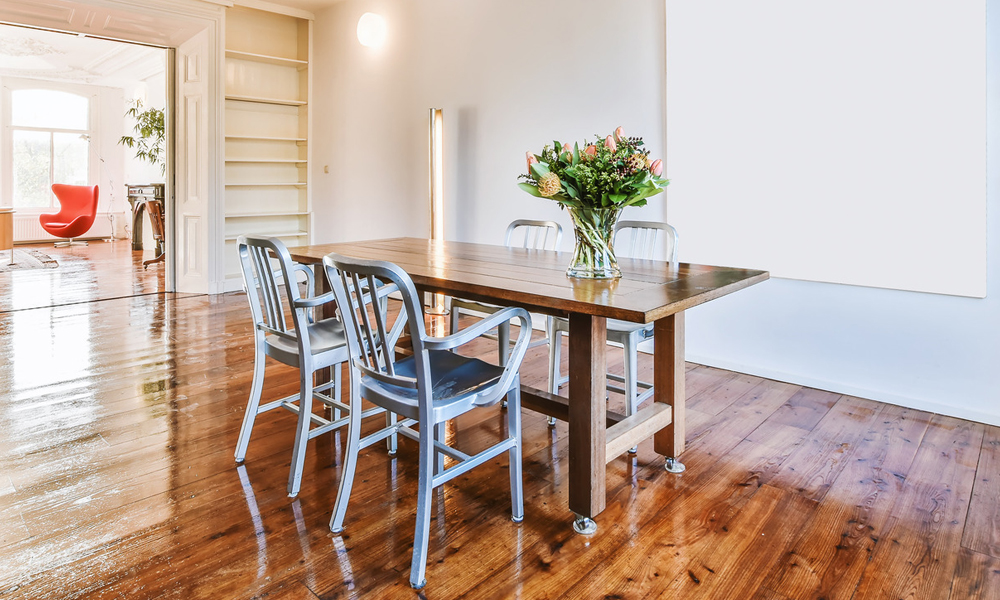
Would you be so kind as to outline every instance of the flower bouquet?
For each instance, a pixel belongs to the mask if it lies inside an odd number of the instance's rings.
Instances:
[[[576,241],[573,259],[567,272],[568,276],[599,279],[621,277],[613,249],[614,228],[623,208],[630,206],[644,206],[648,198],[663,191],[669,180],[662,178],[662,159],[651,160],[641,137],[626,138],[620,127],[601,141],[600,135],[582,149],[579,144],[570,145],[554,141],[552,146],[546,145],[540,154],[527,153],[528,173],[520,176],[519,187],[534,196],[553,199],[569,210],[574,226]]]

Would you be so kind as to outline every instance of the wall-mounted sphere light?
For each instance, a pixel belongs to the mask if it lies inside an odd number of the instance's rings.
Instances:
[[[375,48],[380,46],[384,43],[386,36],[386,25],[384,20],[380,15],[373,13],[364,13],[358,21],[357,30],[357,36],[359,41],[363,46]]]

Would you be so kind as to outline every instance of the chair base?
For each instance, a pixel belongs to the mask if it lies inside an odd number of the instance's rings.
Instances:
[[[90,245],[88,241],[84,241],[72,239],[62,241],[54,243],[54,247],[86,246]]]

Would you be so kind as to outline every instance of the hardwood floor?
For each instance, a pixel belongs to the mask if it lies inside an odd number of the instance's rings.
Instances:
[[[687,472],[669,475],[647,440],[636,457],[620,456],[608,465],[608,504],[592,537],[573,534],[567,503],[566,425],[548,428],[543,417],[527,411],[524,416],[525,521],[511,523],[506,458],[502,456],[436,491],[427,587],[419,593],[408,588],[416,487],[415,445],[405,439],[394,459],[379,444],[362,453],[343,537],[327,530],[342,463],[343,435],[338,432],[310,442],[302,491],[294,501],[285,495],[295,417],[283,410],[260,416],[244,466],[234,465],[233,452],[251,378],[252,345],[246,300],[241,294],[184,297],[161,293],[88,302],[99,283],[70,292],[58,285],[38,286],[55,307],[27,308],[0,291],[0,598],[538,598],[929,599],[1000,599],[1000,428],[691,364],[687,364],[688,428]],[[497,407],[472,412],[448,428],[460,447],[482,447],[503,425]],[[269,362],[264,400],[292,393],[298,385],[296,371]],[[521,376],[539,387],[546,377],[546,349],[530,349]],[[471,351],[495,356],[491,342],[481,341]],[[0,290],[6,290],[10,274],[0,274]]]
[[[153,258],[154,250],[132,251],[128,240],[103,241],[97,240],[83,246],[57,248],[51,243],[17,245],[18,250],[37,250],[55,258],[60,265],[55,269],[18,270],[0,273],[0,312],[92,301],[146,294],[162,293],[164,289],[164,263],[152,264],[146,269],[142,269],[142,261]]]

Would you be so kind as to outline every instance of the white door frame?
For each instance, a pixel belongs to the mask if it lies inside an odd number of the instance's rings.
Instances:
[[[224,291],[224,263],[221,252],[224,231],[223,178],[224,135],[223,128],[224,71],[221,67],[223,55],[225,7],[233,5],[229,0],[173,0],[168,3],[158,0],[3,0],[0,4],[0,22],[85,34],[103,38],[149,44],[174,49],[197,36],[205,34],[207,42],[199,62],[206,85],[202,111],[204,118],[195,127],[190,123],[181,130],[175,117],[172,141],[175,151],[186,156],[198,155],[197,173],[184,172],[183,177],[198,177],[199,196],[188,202],[188,185],[172,185],[180,171],[172,158],[168,158],[166,255],[166,286],[168,291],[199,293],[220,293]],[[180,83],[184,80],[182,70],[191,63],[173,60],[173,76],[168,78],[168,90],[172,90],[176,116]],[[185,237],[176,223],[179,205],[184,205],[188,222],[198,221],[199,235]]]

